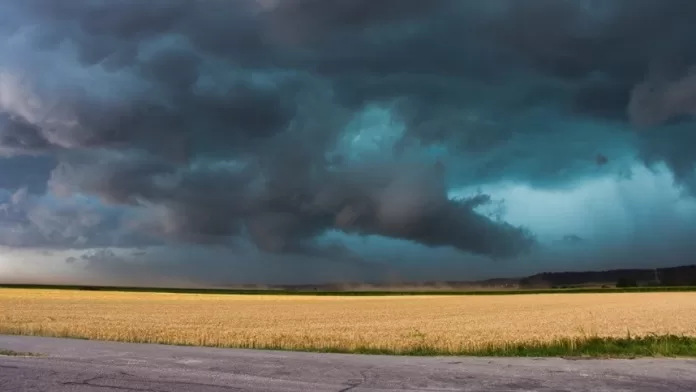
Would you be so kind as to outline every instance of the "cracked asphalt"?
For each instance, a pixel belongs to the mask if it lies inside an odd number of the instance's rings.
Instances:
[[[696,359],[583,360],[522,358],[404,357],[348,355],[183,347],[32,337],[0,336],[0,349],[41,354],[33,357],[0,356],[0,392],[80,392],[139,391],[162,392],[273,391],[331,392],[404,391],[604,391],[696,391]]]

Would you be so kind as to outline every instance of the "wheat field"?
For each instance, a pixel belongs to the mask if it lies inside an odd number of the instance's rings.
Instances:
[[[182,294],[0,289],[0,333],[84,338],[119,341],[231,347],[342,351],[376,349],[399,353],[423,346],[443,352],[460,352],[486,347],[593,336],[624,337],[629,333],[634,336],[671,334],[696,336],[696,293],[545,294],[498,296],[427,296],[347,297]]]

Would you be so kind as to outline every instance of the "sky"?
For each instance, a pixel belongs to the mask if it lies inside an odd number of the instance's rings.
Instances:
[[[173,0],[28,0],[0,3],[0,237],[0,281],[199,285],[464,280],[531,275],[537,272],[619,268],[653,268],[692,263],[696,225],[696,133],[696,67],[696,2],[689,0],[492,0],[261,0],[207,1]]]

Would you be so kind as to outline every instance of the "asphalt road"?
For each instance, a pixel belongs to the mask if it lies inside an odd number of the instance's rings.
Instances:
[[[84,392],[135,391],[168,392],[273,391],[332,392],[401,391],[580,391],[696,391],[696,360],[656,359],[624,360],[596,360],[436,357],[431,358],[322,354],[164,346],[0,335],[0,349],[43,354],[35,357],[0,356],[0,392]]]

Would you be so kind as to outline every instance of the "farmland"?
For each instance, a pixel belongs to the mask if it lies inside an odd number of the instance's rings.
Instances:
[[[696,350],[696,293],[684,292],[656,293],[615,293],[448,296],[444,295],[382,296],[329,296],[233,295],[20,289],[0,289],[0,333],[82,338],[134,342],[227,347],[400,354],[518,354],[576,350],[584,344],[593,344],[594,350],[603,351],[597,344],[611,342],[615,346],[626,345],[626,336],[644,337],[654,346],[650,350],[677,352]]]

